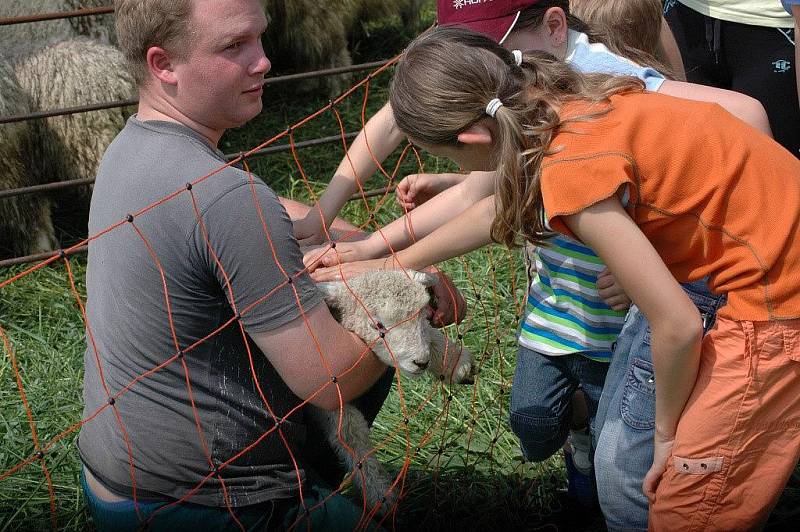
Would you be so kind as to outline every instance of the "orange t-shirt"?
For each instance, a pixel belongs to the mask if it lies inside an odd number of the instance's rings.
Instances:
[[[543,160],[541,183],[545,208],[552,229],[572,235],[559,216],[572,214],[627,189],[630,198],[625,208],[653,245],[678,281],[685,282],[707,278],[712,291],[728,294],[728,303],[719,314],[734,319],[757,321],[800,318],[800,162],[783,147],[714,104],[690,101],[654,93],[627,93],[610,97],[612,111],[588,122],[570,123],[553,140],[550,147],[563,149]],[[571,103],[562,108],[562,116],[577,116],[608,107],[604,104]]]

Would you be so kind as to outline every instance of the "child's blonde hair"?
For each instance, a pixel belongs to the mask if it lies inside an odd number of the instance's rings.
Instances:
[[[492,166],[497,168],[496,199],[497,208],[492,230],[493,240],[512,247],[520,244],[520,237],[536,244],[549,236],[544,224],[544,213],[539,180],[541,162],[550,149],[550,142],[565,124],[602,115],[610,108],[606,105],[598,107],[596,112],[562,121],[557,111],[568,101],[606,102],[610,95],[624,91],[643,90],[644,84],[638,78],[600,74],[581,74],[547,52],[525,52],[521,66],[516,65],[513,54],[485,36],[465,29],[450,27],[440,27],[422,35],[409,46],[397,66],[390,94],[390,102],[397,125],[411,140],[431,146],[444,145],[459,146],[457,135],[487,117],[487,104],[497,97],[503,103],[495,115],[497,128]]]
[[[663,73],[666,63],[659,45],[663,21],[661,0],[570,0],[570,8],[573,14],[589,26],[597,35],[597,40],[607,45],[612,51],[641,65],[655,68]]]

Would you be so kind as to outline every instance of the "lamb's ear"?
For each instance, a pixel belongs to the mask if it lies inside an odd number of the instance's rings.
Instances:
[[[343,282],[334,281],[332,282],[320,282],[316,284],[317,288],[318,288],[327,302],[333,302],[338,301],[341,297],[343,292],[342,291],[345,286]]]
[[[412,279],[426,287],[431,287],[437,284],[438,280],[439,280],[438,275],[416,271],[410,271],[409,274]]]

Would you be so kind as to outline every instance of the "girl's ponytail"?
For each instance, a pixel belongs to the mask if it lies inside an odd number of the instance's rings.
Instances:
[[[458,135],[481,121],[495,120],[494,147],[491,164],[496,170],[496,214],[491,233],[494,240],[509,246],[520,246],[522,238],[539,243],[548,237],[540,185],[541,165],[546,156],[552,153],[551,142],[565,124],[593,118],[609,111],[608,96],[619,92],[643,89],[643,83],[636,78],[616,77],[600,74],[580,74],[546,52],[526,52],[520,60],[519,54],[506,50],[487,37],[461,28],[439,27],[417,38],[404,53],[396,68],[390,94],[390,103],[398,128],[414,142],[429,146],[452,146],[462,150],[470,148],[459,145]],[[562,120],[559,114],[564,105],[576,99],[599,104],[583,115]]]

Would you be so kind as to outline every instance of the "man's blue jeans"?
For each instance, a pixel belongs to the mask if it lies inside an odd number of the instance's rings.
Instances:
[[[561,448],[565,442],[570,428],[571,399],[579,384],[584,391],[589,412],[590,424],[594,418],[608,367],[608,363],[595,361],[579,354],[556,356],[547,356],[520,346],[510,398],[510,427],[519,438],[523,454],[527,460],[536,462],[545,460]]]
[[[594,426],[595,450],[594,461],[599,500],[609,531],[631,531],[648,530],[648,502],[642,491],[643,480],[652,463],[655,419],[655,384],[650,343],[650,328],[644,316],[636,307],[632,307],[616,345],[599,404]],[[717,310],[724,302],[724,297],[711,294],[703,282],[684,285],[684,289],[700,311],[706,333],[713,325]]]

